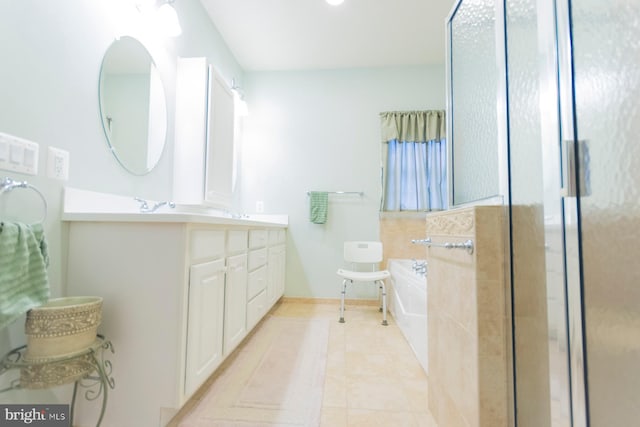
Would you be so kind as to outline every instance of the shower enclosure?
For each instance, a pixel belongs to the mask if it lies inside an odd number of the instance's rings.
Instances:
[[[636,43],[640,24],[640,2],[632,0],[609,1],[593,0],[507,0],[504,5],[506,30],[508,130],[514,307],[515,391],[518,426],[563,426],[626,427],[637,424],[640,417],[640,180],[640,146],[635,139],[640,133],[640,44]],[[533,386],[527,371],[546,374]],[[534,346],[518,345],[519,340],[530,340]]]
[[[449,132],[451,136],[452,204],[471,203],[480,198],[498,195],[509,207],[511,306],[513,365],[513,423],[519,427],[627,427],[640,424],[640,145],[635,139],[640,133],[640,0],[458,0],[449,19]],[[476,177],[480,171],[466,166],[484,155],[490,163],[491,185],[477,187],[487,181]],[[473,130],[474,119],[482,127],[479,133]],[[474,55],[463,55],[466,48]],[[486,46],[476,46],[484,39]]]

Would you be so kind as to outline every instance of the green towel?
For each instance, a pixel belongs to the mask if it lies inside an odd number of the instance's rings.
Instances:
[[[13,222],[2,222],[0,226],[0,329],[4,328],[30,309],[46,302],[49,297],[49,287],[46,269],[49,262],[47,250],[47,245],[42,225],[29,225]]]
[[[323,224],[327,221],[328,201],[328,192],[310,192],[310,221],[315,224]]]

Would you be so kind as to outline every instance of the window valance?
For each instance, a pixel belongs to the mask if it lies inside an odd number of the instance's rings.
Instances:
[[[446,139],[446,131],[445,110],[428,110],[426,111],[416,111],[386,112],[380,113],[382,142],[387,143],[393,140],[415,142],[425,142],[435,140]]]

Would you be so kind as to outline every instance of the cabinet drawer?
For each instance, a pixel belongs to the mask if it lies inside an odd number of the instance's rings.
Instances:
[[[250,300],[255,296],[266,288],[267,282],[267,270],[266,266],[262,266],[256,270],[249,273],[248,280],[248,287],[247,298]]]
[[[223,257],[225,250],[225,232],[222,230],[192,230],[190,237],[190,250],[191,264],[199,263],[207,259]]]
[[[267,230],[249,230],[249,248],[257,248],[266,246],[267,240]]]
[[[227,249],[228,252],[239,252],[247,248],[248,242],[248,232],[245,230],[228,230]]]
[[[267,263],[267,248],[257,250],[253,250],[249,252],[249,256],[248,267],[250,271],[262,266]]]
[[[285,230],[283,229],[272,229],[268,230],[268,241],[270,246],[286,242],[285,241],[286,237]]]
[[[266,306],[267,302],[266,291],[262,291],[247,303],[247,329],[250,330],[254,327],[263,316],[266,311]]]

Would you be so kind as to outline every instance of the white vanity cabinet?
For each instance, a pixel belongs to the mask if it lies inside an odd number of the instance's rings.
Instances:
[[[189,231],[189,265],[186,346],[186,356],[184,395],[189,397],[210,376],[223,360],[223,341],[225,298],[225,230],[194,229]]]
[[[267,297],[267,273],[270,267],[268,238],[270,227],[238,224],[207,224],[179,222],[172,216],[149,216],[157,221],[105,221],[69,220],[67,295],[94,295],[103,297],[103,317],[99,331],[112,341],[116,353],[110,355],[116,387],[110,394],[103,426],[165,426],[190,397],[240,343],[274,303],[276,299]],[[75,421],[80,425],[89,425],[96,420],[96,408],[87,402],[78,402]]]
[[[227,272],[226,283],[224,323],[224,352],[225,356],[232,352],[247,334],[247,324],[246,320],[247,304],[247,281],[248,277],[247,252],[247,230],[231,230],[228,232],[227,251],[228,254],[236,254],[227,258]]]
[[[268,240],[269,244],[268,253],[268,267],[267,290],[267,302],[268,306],[272,306],[284,293],[285,283],[286,255],[286,231],[283,229],[270,229],[268,232]]]
[[[247,324],[248,328],[252,328],[260,320],[267,310],[267,297],[266,293],[267,277],[267,230],[261,229],[249,230],[249,272],[248,283]]]
[[[178,58],[176,77],[176,106],[174,148],[173,198],[176,203],[188,205],[206,205],[222,208],[231,207],[233,161],[234,163],[234,100],[232,91],[219,73],[207,61],[207,57],[196,58]]]
[[[223,337],[225,294],[225,271],[224,260],[218,260],[195,265],[190,268],[189,287],[185,379],[185,394],[190,395],[211,375],[221,362],[223,357]]]

